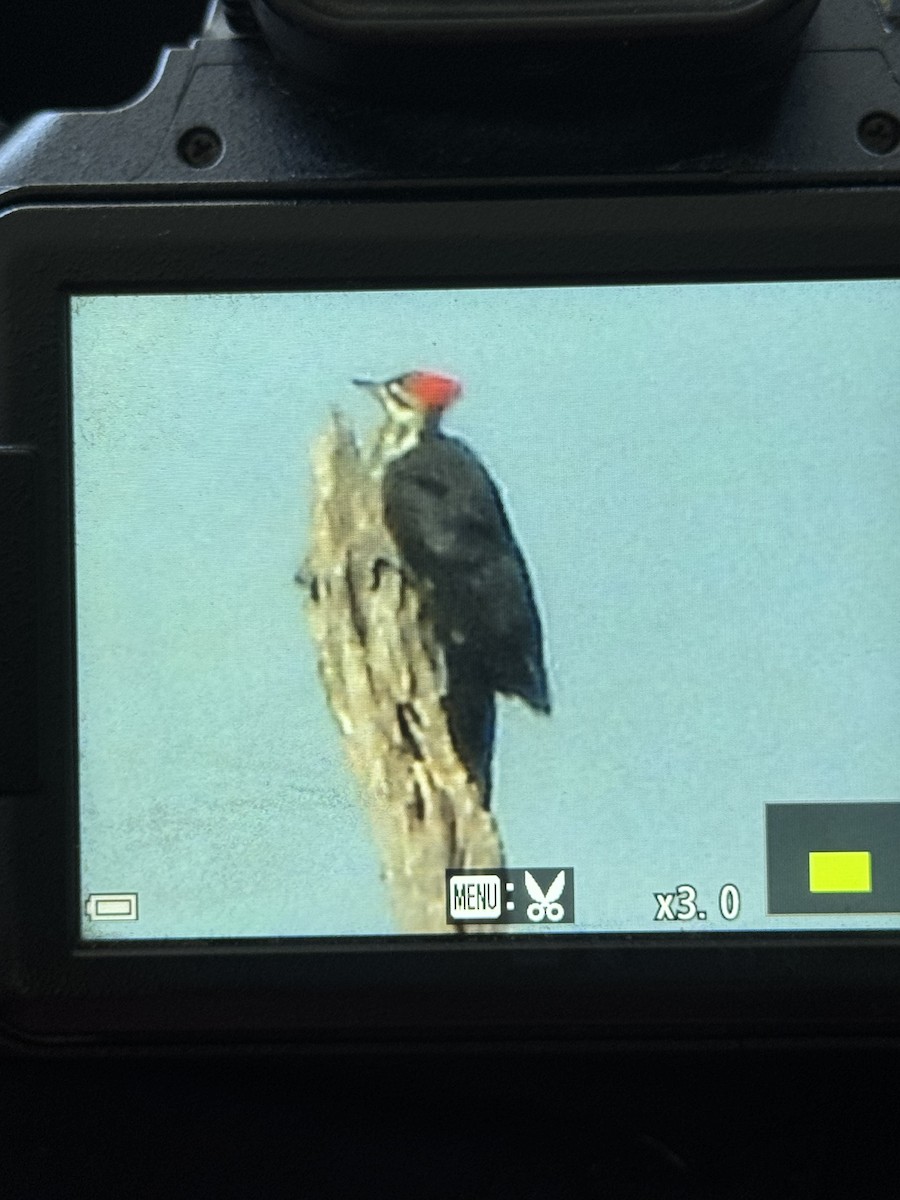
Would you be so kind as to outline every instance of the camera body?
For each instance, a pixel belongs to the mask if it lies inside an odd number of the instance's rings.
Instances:
[[[0,750],[0,1021],[10,1045],[171,1045],[186,1040],[339,1043],[420,1040],[581,1039],[896,1032],[900,958],[891,928],[762,930],[585,932],[569,939],[488,934],[475,938],[213,936],[87,943],[81,935],[79,764],[73,444],[86,433],[72,417],[71,296],[481,289],[900,277],[900,12],[892,0],[770,5],[756,23],[749,5],[696,5],[675,28],[598,4],[591,37],[582,37],[577,4],[551,27],[521,25],[507,47],[500,24],[460,31],[437,4],[423,27],[399,4],[395,25],[369,24],[361,5],[254,3],[211,6],[204,30],[189,46],[166,50],[146,91],[118,110],[38,114],[0,140],[0,486],[4,500],[0,545],[7,587],[2,628],[4,722]],[[656,912],[674,917],[672,893]]]
[[[0,170],[7,202],[41,188],[180,188],[185,196],[227,187],[266,191],[414,187],[481,192],[501,186],[536,187],[549,194],[573,187],[709,188],[889,182],[896,171],[897,16],[890,3],[822,1],[799,38],[795,35],[772,61],[753,52],[724,58],[721,40],[673,38],[661,44],[630,38],[624,52],[616,41],[506,46],[500,55],[492,44],[487,65],[477,64],[477,47],[426,50],[408,45],[312,43],[307,60],[328,64],[317,72],[278,64],[258,34],[234,34],[222,8],[213,7],[203,33],[187,47],[165,50],[147,91],[112,112],[43,113],[23,123],[4,141]],[[431,74],[426,83],[412,67],[420,59]],[[258,7],[265,23],[277,19],[265,5]],[[241,20],[252,30],[250,9]]]

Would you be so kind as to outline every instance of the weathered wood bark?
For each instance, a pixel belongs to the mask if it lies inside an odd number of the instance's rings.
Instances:
[[[315,486],[310,546],[303,577],[308,586],[307,614],[318,652],[319,669],[328,703],[340,727],[343,742],[379,851],[397,925],[402,932],[433,933],[454,931],[445,920],[445,868],[502,866],[503,856],[497,824],[455,753],[441,701],[445,686],[443,658],[413,582],[401,570],[398,552],[383,521],[380,485],[371,472],[371,451],[362,452],[344,419],[337,413],[312,451]]]

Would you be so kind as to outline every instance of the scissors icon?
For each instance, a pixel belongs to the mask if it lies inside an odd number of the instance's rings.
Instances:
[[[564,918],[564,907],[558,901],[565,888],[565,871],[561,870],[549,886],[545,895],[530,872],[526,870],[524,876],[526,888],[533,901],[527,908],[526,913],[528,920],[532,922],[539,922],[545,919],[556,923]]]

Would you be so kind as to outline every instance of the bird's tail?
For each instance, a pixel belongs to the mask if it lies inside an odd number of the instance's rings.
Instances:
[[[481,788],[486,808],[490,806],[492,766],[496,716],[494,692],[463,657],[449,652],[447,661],[449,688],[443,702],[448,721],[449,732],[458,756],[469,774]]]
[[[516,687],[510,688],[508,694],[518,696],[536,711],[547,714],[551,713],[551,704],[548,679],[543,661],[539,658],[534,658],[529,656],[524,664],[526,669],[522,678],[516,681]]]

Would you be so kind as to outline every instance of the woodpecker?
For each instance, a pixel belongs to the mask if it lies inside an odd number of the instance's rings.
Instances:
[[[382,383],[362,378],[352,382],[379,400],[386,416],[378,434],[373,463],[381,483],[384,520],[404,563],[419,586],[423,607],[433,620],[435,635],[444,653],[448,688],[443,703],[455,749],[470,776],[480,784],[485,803],[489,808],[497,694],[522,698],[534,711],[549,714],[551,707],[544,660],[542,630],[526,563],[513,533],[496,485],[484,465],[465,443],[441,430],[442,415],[462,394],[461,384],[455,378],[428,371],[412,371]]]

